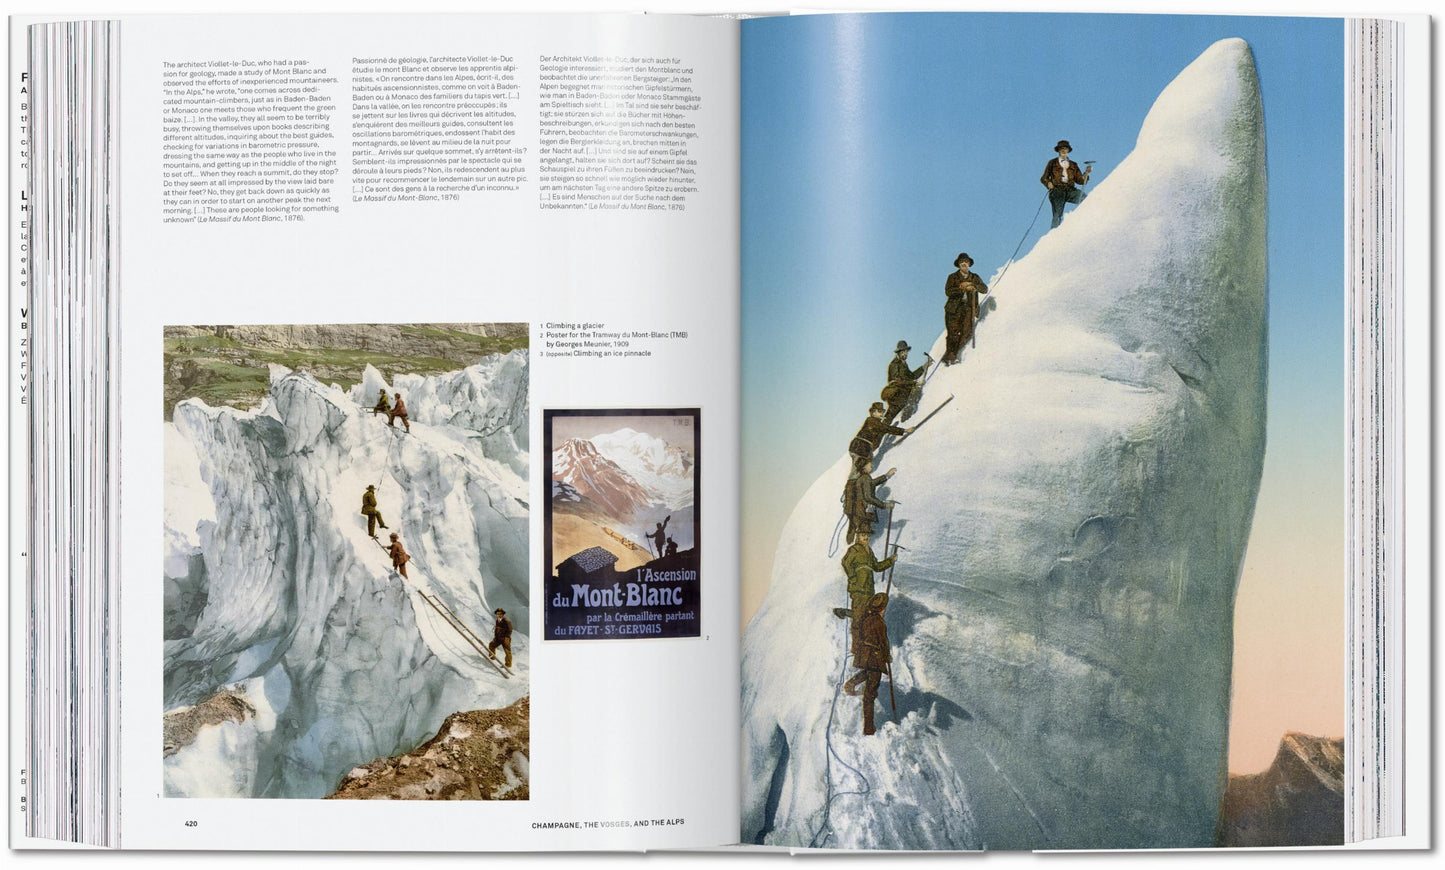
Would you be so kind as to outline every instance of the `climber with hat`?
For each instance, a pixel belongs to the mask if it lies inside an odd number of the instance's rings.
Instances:
[[[842,501],[844,514],[848,521],[847,539],[851,541],[859,530],[870,532],[877,517],[875,508],[888,510],[897,502],[877,498],[876,488],[884,484],[898,471],[892,467],[884,474],[876,477],[872,476],[873,466],[871,459],[864,457],[853,457],[853,468],[845,485]]]
[[[880,445],[884,437],[888,435],[903,436],[912,432],[916,427],[904,428],[888,424],[884,419],[887,409],[883,402],[874,402],[870,407],[868,416],[849,445],[849,453],[854,457],[871,458]]]
[[[504,666],[509,669],[513,666],[512,646],[511,642],[513,631],[513,626],[507,618],[505,610],[499,607],[494,612],[495,619],[493,639],[488,646],[488,654],[491,659],[496,660],[495,650],[500,646],[504,650],[505,656]]]
[[[885,593],[876,593],[869,598],[861,625],[855,630],[853,648],[853,661],[858,670],[842,687],[848,695],[857,695],[859,684],[863,687],[862,704],[863,735],[875,734],[874,707],[882,677],[891,672],[891,653],[884,614],[890,597]]]
[[[388,527],[378,509],[377,501],[375,493],[376,487],[368,484],[362,500],[361,514],[367,517],[368,535],[374,539],[377,537],[376,528],[378,524],[384,529]]]
[[[946,345],[941,364],[950,366],[957,363],[961,349],[972,339],[979,311],[979,295],[988,293],[988,287],[979,276],[970,270],[974,260],[966,253],[959,253],[954,262],[956,270],[948,275],[945,286],[945,311]]]
[[[403,578],[407,578],[406,564],[411,558],[400,541],[398,532],[391,532],[390,536],[391,545],[386,549],[392,560],[392,567]]]
[[[384,386],[380,391],[378,400],[373,409],[373,418],[378,414],[390,414],[391,408],[390,401]]]
[[[1087,167],[1081,170],[1078,164],[1069,160],[1071,149],[1070,143],[1066,140],[1060,140],[1054,148],[1059,157],[1048,161],[1040,180],[1047,188],[1052,210],[1052,229],[1061,225],[1065,203],[1081,203],[1087,195],[1079,187],[1088,183],[1092,167]]]
[[[880,396],[887,404],[884,421],[891,425],[900,414],[905,421],[916,411],[921,388],[920,382],[932,361],[931,355],[925,354],[925,364],[915,369],[910,368],[907,361],[908,354],[911,348],[903,339],[897,343],[894,359],[890,361],[887,372],[888,381]]]

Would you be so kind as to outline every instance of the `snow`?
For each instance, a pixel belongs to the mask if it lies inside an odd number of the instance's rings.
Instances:
[[[255,712],[239,722],[228,720],[200,728],[194,741],[163,760],[163,781],[167,796],[181,796],[223,798],[250,797],[254,791],[259,748],[265,737],[275,728],[276,718],[268,700],[263,678],[255,678],[224,687],[247,700]]]
[[[211,796],[219,790],[268,797],[319,797],[331,792],[348,771],[375,758],[407,752],[434,734],[449,713],[507,706],[528,691],[527,357],[518,350],[445,375],[384,377],[372,368],[349,393],[280,367],[272,367],[270,392],[260,408],[243,412],[188,400],[177,405],[167,443],[166,541],[174,557],[200,552],[203,605],[191,626],[167,627],[165,704],[168,710],[202,701],[224,686],[256,677],[274,715],[275,727],[243,738],[245,723],[207,727],[183,753],[194,776],[168,776],[168,795]],[[435,596],[487,642],[494,607],[504,607],[514,625],[514,675],[509,678],[485,659],[422,596]],[[375,484],[380,512],[402,539],[412,557],[406,582],[393,573],[381,545],[367,536],[360,505],[367,484]],[[382,385],[403,392],[410,417],[410,434],[370,413]],[[167,577],[181,565],[168,555]]]
[[[596,435],[590,440],[599,452],[625,470],[646,489],[657,504],[673,510],[691,506],[693,502],[693,462],[689,452],[680,447],[670,445],[664,440],[626,427],[613,432]]]
[[[746,630],[743,653],[744,842],[860,848],[1106,848],[1211,845],[1225,770],[1234,598],[1263,461],[1266,357],[1265,164],[1261,102],[1251,52],[1241,40],[1225,40],[1208,49],[1161,94],[1128,158],[1009,271],[963,362],[932,375],[920,404],[920,417],[953,395],[953,402],[879,462],[900,469],[883,494],[900,502],[892,528],[902,551],[887,612],[899,722],[893,723],[886,679],[878,704],[879,734],[861,737],[859,700],[838,693],[845,629],[829,610],[845,603],[843,574],[829,553],[848,465],[843,456],[805,493],[782,532],[767,598]]]

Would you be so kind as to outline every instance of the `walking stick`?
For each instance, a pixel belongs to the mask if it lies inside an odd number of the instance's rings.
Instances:
[[[888,515],[887,525],[885,533],[885,557],[887,556],[889,541],[891,536],[892,514],[892,507],[887,507]],[[891,567],[890,569],[889,576],[891,585]]]
[[[891,672],[891,661],[885,664],[885,673],[888,677],[890,694],[890,704],[895,724],[898,722],[894,685],[894,681]]]
[[[894,722],[898,722],[894,684],[891,672],[891,661],[885,664],[885,672],[888,677],[890,694],[890,704]],[[888,538],[891,533],[892,509],[891,506],[888,510],[888,531],[885,535],[885,556],[887,553]],[[887,574],[886,595],[891,594],[891,585],[894,566],[890,566]],[[895,557],[897,546],[895,543]]]

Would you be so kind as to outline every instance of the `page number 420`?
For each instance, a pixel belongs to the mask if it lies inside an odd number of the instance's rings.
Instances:
[[[187,820],[183,823],[185,827],[192,828],[198,827],[198,820]]]

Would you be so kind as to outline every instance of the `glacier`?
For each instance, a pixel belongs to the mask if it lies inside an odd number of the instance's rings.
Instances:
[[[210,407],[195,398],[179,402],[165,431],[165,591],[164,704],[168,719],[223,692],[256,715],[205,727],[166,758],[165,794],[180,797],[323,797],[359,764],[413,750],[458,711],[505,708],[528,693],[528,358],[519,349],[440,376],[398,375],[389,381],[371,365],[351,390],[321,383],[309,374],[272,365],[268,395],[251,411]],[[504,674],[454,631],[425,596],[449,606],[484,642],[490,640],[493,609],[504,607],[515,628],[513,674]],[[401,538],[412,556],[405,582],[392,572],[385,551],[368,536],[359,505],[367,484],[376,485],[380,511]],[[401,391],[409,408],[411,433],[370,412],[379,390]]]
[[[778,543],[768,595],[745,631],[742,663],[743,843],[873,849],[1053,849],[1212,846],[1226,774],[1234,599],[1258,490],[1265,446],[1267,185],[1262,103],[1251,50],[1241,39],[1212,45],[1165,88],[1149,112],[1131,154],[997,285],[997,301],[959,365],[937,370],[926,383],[919,415],[955,398],[914,435],[884,448],[878,465],[900,469],[882,495],[898,501],[891,532],[902,547],[887,614],[897,707],[895,724],[886,679],[878,703],[879,732],[861,737],[859,700],[836,691],[845,671],[846,627],[829,610],[846,602],[838,552],[829,557],[849,463],[842,457],[811,486],[792,512]],[[880,521],[873,546],[881,558],[885,531]]]

